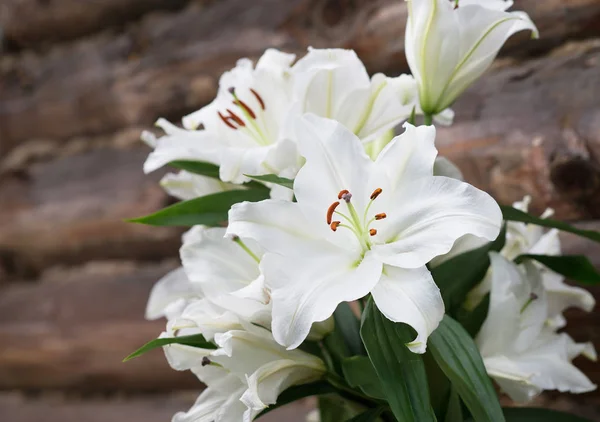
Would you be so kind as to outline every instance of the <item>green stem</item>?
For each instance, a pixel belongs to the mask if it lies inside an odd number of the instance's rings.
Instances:
[[[428,126],[431,126],[433,123],[433,116],[430,114],[424,114],[424,124]]]
[[[241,239],[237,238],[236,237],[235,241],[245,252],[249,254],[252,259],[253,259],[258,263],[260,263],[260,261],[259,257],[254,254],[245,244]]]

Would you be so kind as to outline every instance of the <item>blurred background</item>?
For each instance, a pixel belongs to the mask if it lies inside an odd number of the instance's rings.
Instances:
[[[0,420],[8,422],[168,421],[174,412],[189,408],[201,387],[191,374],[171,371],[159,350],[123,365],[122,358],[161,332],[164,321],[146,322],[142,317],[151,285],[176,265],[182,230],[126,224],[123,219],[149,213],[171,202],[157,183],[162,174],[143,175],[141,166],[149,150],[138,138],[160,116],[175,120],[209,102],[215,94],[218,76],[242,56],[257,58],[268,46],[302,54],[308,46],[354,48],[371,72],[401,73],[407,70],[402,46],[407,4],[400,0],[0,0]],[[515,8],[527,11],[540,29],[541,40],[530,40],[528,34],[519,34],[508,43],[494,67],[455,104],[455,126],[439,130],[437,144],[441,153],[457,163],[469,182],[493,194],[500,203],[508,204],[531,193],[536,214],[551,206],[558,217],[600,231],[600,0],[516,0]],[[600,392],[578,395],[542,395],[534,404],[573,411],[600,421]],[[567,331],[578,341],[592,340],[600,348],[600,314],[571,311]],[[586,253],[600,267],[600,246],[565,235],[564,253]],[[301,403],[269,420],[300,421],[311,403]],[[600,368],[583,360],[577,363],[596,383],[600,383]],[[593,291],[600,300],[600,288]]]

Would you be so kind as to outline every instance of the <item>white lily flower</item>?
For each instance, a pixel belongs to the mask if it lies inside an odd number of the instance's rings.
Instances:
[[[299,60],[291,69],[295,78],[294,85],[294,97],[299,114],[310,113],[338,121],[365,142],[371,141],[405,120],[410,116],[413,108],[417,107],[417,87],[413,77],[405,74],[391,78],[379,73],[370,78],[365,67],[354,51],[341,49],[317,49],[309,48],[308,54]]]
[[[222,75],[217,96],[212,103],[183,118],[184,129],[177,128],[162,119],[157,122],[168,134],[154,142],[156,146],[145,164],[145,171],[149,172],[174,160],[186,160],[205,161],[220,165],[220,180],[238,184],[249,180],[243,174],[277,173],[289,167],[298,165],[295,145],[283,134],[284,124],[291,106],[291,79],[289,70],[295,56],[269,48],[254,66],[248,58],[239,60],[236,67]]]
[[[434,146],[435,128],[405,125],[406,132],[389,143],[374,162],[366,155],[360,140],[340,123],[308,114],[297,121],[296,128],[300,151],[307,160],[293,183],[297,203],[273,200],[235,204],[230,211],[228,233],[254,239],[267,251],[262,262],[266,283],[271,290],[273,309],[273,333],[276,340],[289,348],[297,347],[306,337],[312,323],[330,318],[339,302],[358,300],[371,292],[379,309],[392,321],[408,323],[419,335],[409,346],[415,352],[424,353],[427,338],[443,317],[444,308],[440,293],[425,265],[434,257],[448,252],[455,240],[468,232],[492,240],[499,234],[502,218],[499,207],[489,195],[461,181],[432,175],[437,152]]]
[[[234,189],[239,189],[241,187],[230,183],[226,183],[214,178],[196,174],[185,171],[181,171],[178,173],[168,173],[161,179],[160,184],[169,195],[182,200],[187,200],[196,198],[207,195]]]
[[[270,405],[275,404],[280,393],[291,386],[315,381],[321,378],[326,370],[324,363],[319,358],[299,350],[288,351],[274,341],[270,332],[258,327],[245,325],[243,329],[229,331],[215,336],[215,341],[219,347],[216,351],[173,344],[164,347],[167,358],[172,367],[178,370],[191,369],[208,387],[200,396],[189,412],[176,414],[173,420],[179,422],[203,421],[228,422],[250,422],[263,410]]]
[[[558,229],[546,230],[542,227],[537,225],[508,221],[507,225],[506,244],[499,253],[511,261],[522,254],[547,255],[561,255],[561,248]],[[592,294],[583,288],[568,285],[564,281],[564,277],[536,263],[540,269],[549,304],[548,319],[547,323],[556,328],[563,327],[566,323],[562,314],[567,308],[574,307],[590,312],[595,307],[595,300]],[[491,289],[491,274],[488,273],[482,282],[469,293],[466,303],[466,307],[471,309],[479,303]],[[513,207],[527,213],[532,197],[526,196],[523,200],[514,203]],[[554,211],[548,208],[540,217],[547,218],[552,216]]]
[[[549,314],[546,294],[539,269],[531,263],[518,266],[497,253],[490,253],[491,265],[491,281],[492,285],[488,315],[476,339],[488,373],[512,399],[518,402],[526,402],[544,390],[557,390],[564,392],[580,393],[594,390],[596,386],[580,371],[571,362],[576,356],[583,353],[595,359],[595,352],[590,344],[576,344],[566,333],[557,334],[546,324]]]
[[[476,0],[408,0],[409,13],[405,38],[405,48],[407,60],[413,75],[418,83],[421,108],[426,114],[435,115],[453,104],[457,97],[488,68],[507,39],[515,33],[524,30],[530,30],[536,38],[538,34],[536,27],[525,13],[505,11],[512,5],[512,1],[489,0],[482,1]]]
[[[164,317],[170,320],[179,317],[187,305],[196,300],[203,298],[204,295],[199,285],[190,283],[188,278],[183,268],[180,267],[167,274],[154,285],[150,293],[146,308],[145,317],[149,320],[155,320]]]

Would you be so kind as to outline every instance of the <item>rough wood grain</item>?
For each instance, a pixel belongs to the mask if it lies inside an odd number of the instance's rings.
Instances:
[[[147,391],[168,391],[178,388],[198,388],[198,382],[191,374],[174,371],[168,366],[161,351],[157,350],[127,363],[122,363],[123,358],[151,339],[156,338],[164,328],[164,321],[147,322],[143,318],[145,306],[151,286],[170,269],[176,267],[174,261],[162,264],[142,266],[124,263],[91,264],[71,270],[56,270],[46,274],[39,283],[13,283],[0,291],[0,336],[3,340],[0,350],[0,389],[72,389],[78,392],[124,390]]]
[[[65,140],[74,136],[107,133],[132,124],[150,125],[158,116],[177,117],[208,102],[214,96],[216,79],[223,70],[232,67],[236,59],[243,56],[258,57],[267,46],[302,53],[308,45],[323,47],[341,46],[356,49],[372,72],[382,70],[397,72],[406,68],[403,50],[403,37],[406,14],[406,2],[394,0],[376,1],[264,0],[241,4],[240,0],[221,0],[204,8],[195,3],[180,12],[162,16],[150,16],[118,35],[104,34],[56,47],[41,55],[25,53],[0,58],[0,153],[27,140],[42,138]],[[519,6],[531,13],[547,36],[542,42],[528,40],[514,41],[511,49],[520,52],[548,48],[568,37],[600,34],[600,3],[593,0],[551,1],[524,0]]]
[[[196,397],[193,393],[180,393],[171,395],[159,395],[137,396],[128,398],[104,399],[99,398],[86,400],[68,399],[61,397],[45,397],[32,399],[15,394],[8,394],[0,395],[0,413],[7,422],[29,422],[33,421],[54,422],[101,422],[112,421],[119,422],[123,421],[134,422],[166,422],[171,420],[172,415],[179,411],[186,410],[192,405]],[[305,422],[307,413],[315,406],[312,401],[303,400],[276,410],[260,418],[260,422]]]
[[[36,47],[59,41],[71,39],[109,28],[116,27],[129,21],[137,19],[145,13],[160,10],[170,10],[182,7],[189,0],[95,0],[91,1],[69,0],[4,0],[0,6],[0,22],[5,40],[11,47],[16,48]]]
[[[437,145],[441,153],[457,163],[464,173],[467,180],[493,195],[501,203],[509,204],[529,193],[533,198],[533,212],[540,213],[547,207],[555,208],[557,218],[571,220],[600,218],[600,79],[600,39],[586,42],[567,45],[547,56],[516,65],[506,63],[489,73],[472,87],[455,105],[456,113],[455,126],[438,129]]]
[[[58,264],[75,265],[90,260],[116,259],[151,260],[177,256],[181,230],[175,228],[153,227],[129,223],[123,220],[153,212],[168,204],[168,198],[157,182],[159,174],[147,176],[142,173],[141,166],[149,150],[137,141],[137,147],[123,149],[108,145],[43,161],[0,176],[0,267],[8,278],[33,277],[47,267]],[[140,134],[135,130],[135,138]]]

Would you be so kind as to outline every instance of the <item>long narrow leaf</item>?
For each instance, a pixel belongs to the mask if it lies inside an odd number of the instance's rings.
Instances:
[[[294,180],[282,177],[272,174],[266,175],[245,175],[245,176],[258,181],[262,182],[271,183],[283,186],[289,189],[293,189]]]
[[[363,393],[371,397],[378,399],[385,400],[386,396],[385,395],[380,381],[370,360],[367,356],[353,356],[345,359],[342,363],[344,377],[350,386],[356,388],[356,387],[360,388]]]
[[[595,231],[579,229],[564,222],[559,221],[547,218],[539,218],[509,206],[500,206],[505,220],[527,223],[550,228],[554,228],[581,236],[600,243],[600,233]]]
[[[187,227],[196,225],[217,226],[226,222],[229,209],[236,203],[246,201],[254,202],[269,198],[269,190],[249,189],[247,190],[234,190],[221,192],[177,203],[152,214],[142,217],[131,219],[130,222],[159,226],[185,226]]]
[[[430,401],[425,369],[421,355],[412,353],[405,345],[415,339],[411,328],[404,324],[394,323],[381,314],[381,313],[370,298],[363,314],[361,329],[361,336],[369,357],[381,382],[384,393],[396,418],[400,421],[407,422],[427,422],[436,420]]]
[[[384,410],[384,408],[380,407],[381,408],[371,409],[366,411],[348,420],[347,422],[371,422],[375,421]]]
[[[446,315],[438,327],[429,338],[429,347],[434,358],[451,382],[477,422],[503,422],[504,418],[498,398],[478,350],[472,339],[460,324]]]
[[[125,362],[140,356],[145,353],[156,348],[172,344],[178,344],[205,349],[216,349],[216,347],[213,343],[209,342],[200,334],[196,335],[158,338],[147,343],[126,357],[122,362]]]
[[[210,163],[199,161],[177,160],[169,163],[170,166],[195,174],[206,176],[212,178],[219,179],[219,166]]]
[[[516,263],[520,263],[527,259],[535,260],[555,272],[563,275],[571,280],[586,284],[594,285],[600,283],[600,275],[591,263],[588,258],[582,255],[565,255],[561,256],[543,255],[525,254],[518,256],[515,260]]]

